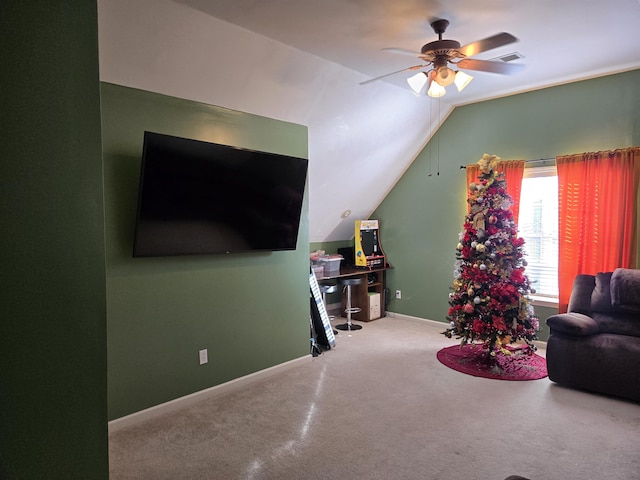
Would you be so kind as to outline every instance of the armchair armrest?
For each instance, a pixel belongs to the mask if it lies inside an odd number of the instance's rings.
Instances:
[[[583,314],[574,312],[559,314],[548,317],[546,321],[547,325],[550,327],[551,333],[558,333],[573,336],[589,336],[601,332],[597,323],[593,318]]]

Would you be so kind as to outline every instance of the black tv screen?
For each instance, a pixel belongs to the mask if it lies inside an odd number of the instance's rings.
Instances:
[[[259,251],[295,250],[297,240],[308,165],[308,159],[251,150],[145,131],[142,160],[133,257],[211,254]]]

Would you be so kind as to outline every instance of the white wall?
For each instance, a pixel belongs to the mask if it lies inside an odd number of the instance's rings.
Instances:
[[[358,73],[168,0],[98,0],[99,27],[100,75],[102,81],[123,85],[309,126],[310,241],[314,242],[350,239],[353,235],[353,220],[367,218],[426,143],[431,133],[430,118],[436,124],[449,113],[443,105],[442,112],[432,112],[428,97],[416,98],[410,91],[380,81],[363,86],[357,84],[366,79]],[[344,221],[340,215],[349,208],[353,214]]]

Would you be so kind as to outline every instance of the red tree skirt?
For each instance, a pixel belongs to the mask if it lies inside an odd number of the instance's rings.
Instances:
[[[446,366],[460,372],[479,377],[503,380],[520,381],[541,379],[547,376],[546,360],[537,354],[529,354],[521,352],[518,348],[508,347],[512,355],[498,354],[493,358],[488,354],[485,345],[468,344],[461,347],[457,345],[444,348],[437,353],[438,360]]]

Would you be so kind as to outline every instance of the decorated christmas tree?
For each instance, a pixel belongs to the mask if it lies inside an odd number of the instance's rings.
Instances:
[[[452,291],[449,296],[450,309],[447,317],[451,325],[444,333],[449,339],[453,336],[461,340],[461,344],[482,342],[491,356],[501,353],[509,354],[513,351],[506,346],[524,339],[524,348],[529,354],[536,350],[533,344],[540,323],[530,304],[529,294],[535,293],[525,272],[526,261],[523,256],[524,239],[517,237],[517,228],[510,208],[512,201],[506,190],[504,175],[495,171],[499,157],[485,154],[479,162],[480,174],[477,181],[469,185],[469,212],[465,218],[464,229],[460,234],[456,252],[456,261]]]

